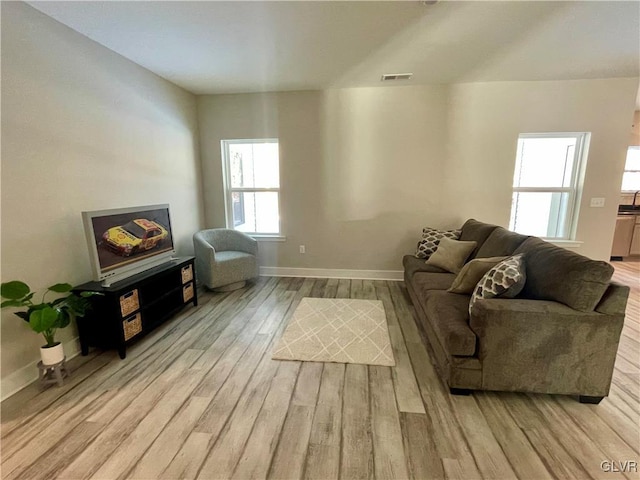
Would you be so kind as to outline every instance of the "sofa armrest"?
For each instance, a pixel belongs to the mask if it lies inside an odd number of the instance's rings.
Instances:
[[[198,284],[211,285],[211,273],[212,267],[215,263],[215,249],[204,237],[199,231],[193,237],[196,269]]]
[[[193,237],[194,247],[194,251],[197,257],[207,261],[215,261],[215,248],[204,237],[197,233]]]
[[[607,314],[624,314],[625,312],[630,290],[629,286],[619,284],[615,282],[611,282],[609,286],[596,308],[596,312]]]
[[[619,340],[624,321],[624,314],[606,314],[598,312],[579,312],[561,303],[550,301],[518,299],[489,299],[476,301],[470,317],[470,326],[478,338],[478,355],[483,371],[483,388],[494,390],[526,391],[595,396],[607,396],[609,389]]]

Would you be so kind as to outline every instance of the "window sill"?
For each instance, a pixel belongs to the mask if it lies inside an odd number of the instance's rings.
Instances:
[[[275,235],[267,235],[247,234],[256,240],[259,241],[263,241],[282,242],[286,241],[286,237],[285,236]]]
[[[585,242],[575,240],[571,240],[549,239],[544,239],[544,240],[557,246],[559,246],[565,248],[578,248]]]

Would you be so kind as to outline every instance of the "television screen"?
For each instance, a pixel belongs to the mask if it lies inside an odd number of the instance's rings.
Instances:
[[[137,273],[138,267],[155,265],[156,258],[165,260],[175,252],[168,205],[153,205],[155,206],[138,207],[90,212],[83,212],[83,216],[87,238],[97,280],[101,280],[113,273],[126,272]]]

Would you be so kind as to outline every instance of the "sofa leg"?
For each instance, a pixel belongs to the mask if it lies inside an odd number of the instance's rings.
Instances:
[[[599,404],[600,402],[604,397],[600,396],[586,396],[580,395],[579,398],[579,402],[585,404]]]
[[[468,389],[454,388],[450,387],[449,390],[450,390],[450,394],[455,395],[462,395],[466,396],[471,394],[472,392],[472,390]]]

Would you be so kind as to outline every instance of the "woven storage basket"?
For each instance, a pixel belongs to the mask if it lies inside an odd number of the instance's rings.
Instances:
[[[138,290],[134,289],[120,297],[120,301],[121,315],[124,317],[138,310],[140,305],[139,303]]]
[[[185,303],[193,298],[194,294],[194,290],[193,283],[184,286],[183,289],[183,300]]]
[[[123,320],[124,340],[126,341],[138,334],[142,331],[142,327],[141,316],[139,312],[133,316]]]
[[[185,266],[181,269],[182,281],[183,285],[184,284],[192,280],[193,280],[193,272],[192,265],[190,264],[186,266]]]

